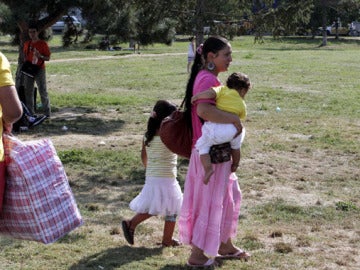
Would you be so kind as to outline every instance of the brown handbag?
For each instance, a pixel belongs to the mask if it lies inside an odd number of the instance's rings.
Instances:
[[[182,109],[185,99],[181,104],[180,108],[175,111],[169,116],[164,119],[161,124],[159,132],[160,137],[162,141],[169,150],[176,154],[185,158],[189,159],[191,155],[192,141],[192,132],[191,128],[187,123],[185,118],[185,114]]]

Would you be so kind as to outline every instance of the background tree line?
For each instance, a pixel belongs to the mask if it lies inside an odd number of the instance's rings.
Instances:
[[[134,40],[144,46],[157,42],[171,44],[176,33],[191,35],[196,35],[198,43],[202,42],[205,26],[210,27],[210,34],[220,34],[230,39],[236,35],[251,33],[260,39],[266,33],[271,33],[276,37],[281,34],[293,34],[303,29],[315,31],[320,25],[324,27],[339,17],[346,24],[360,18],[360,0],[252,0],[160,0],[154,1],[138,0],[29,0],[0,0],[0,31],[5,34],[11,34],[14,38],[14,42],[21,45],[27,38],[28,22],[37,21],[40,28],[45,35],[50,35],[46,30],[64,15],[68,14],[70,8],[77,8],[81,10],[82,16],[86,21],[86,34],[84,41],[90,41],[95,34],[101,34],[109,36],[112,42],[121,42]],[[326,45],[326,32],[324,31],[324,40]]]

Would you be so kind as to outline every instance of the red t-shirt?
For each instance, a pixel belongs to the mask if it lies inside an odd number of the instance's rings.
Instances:
[[[25,57],[25,61],[30,61],[31,63],[39,65],[41,68],[45,68],[45,63],[44,59],[36,58],[34,54],[34,49],[38,50],[40,54],[46,57],[50,57],[51,52],[47,44],[44,40],[40,40],[36,41],[29,40],[24,43],[24,47],[23,49]]]

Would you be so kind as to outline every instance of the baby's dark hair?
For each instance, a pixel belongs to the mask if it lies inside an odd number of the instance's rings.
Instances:
[[[177,109],[175,105],[165,100],[158,100],[153,108],[153,110],[147,124],[147,130],[145,134],[145,145],[148,146],[151,141],[156,134],[157,131],[160,127],[162,120],[168,116]]]
[[[237,90],[244,89],[248,90],[250,88],[251,84],[249,77],[245,74],[240,72],[234,72],[236,73],[232,73],[228,78],[226,84],[228,88]]]

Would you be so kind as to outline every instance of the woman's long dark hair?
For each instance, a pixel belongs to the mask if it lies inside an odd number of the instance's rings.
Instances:
[[[153,108],[153,112],[148,120],[147,126],[147,130],[145,134],[145,142],[144,142],[146,146],[149,146],[149,144],[152,140],[160,126],[163,119],[168,116],[174,111],[177,109],[175,105],[165,100],[158,100]]]
[[[201,55],[196,49],[196,53],[194,63],[193,63],[189,79],[187,84],[185,96],[185,115],[188,125],[192,128],[191,121],[191,98],[193,94],[193,88],[196,77],[200,70],[204,69],[204,65],[207,61],[207,56],[209,52],[216,53],[225,48],[228,44],[228,40],[222,37],[218,36],[214,36],[209,38],[203,43],[201,51]]]

